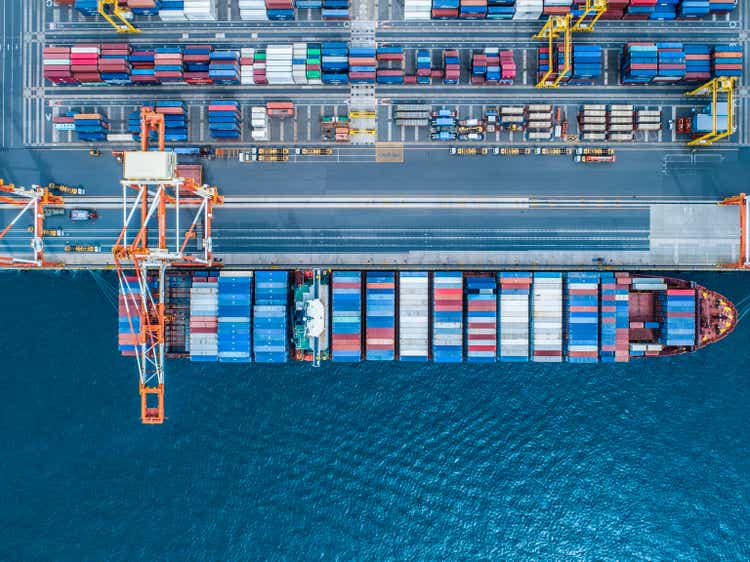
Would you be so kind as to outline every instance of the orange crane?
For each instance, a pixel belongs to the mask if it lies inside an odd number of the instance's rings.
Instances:
[[[131,335],[135,334],[136,360],[139,373],[139,390],[141,398],[141,419],[144,424],[162,424],[165,418],[164,402],[165,310],[165,281],[167,268],[171,266],[215,266],[212,252],[211,227],[214,206],[224,202],[215,187],[196,185],[192,179],[177,177],[175,169],[169,179],[122,180],[123,196],[123,228],[113,248],[113,252],[122,298],[128,316]],[[140,157],[164,154],[164,116],[148,108],[141,108],[141,152],[133,155]],[[201,252],[188,252],[188,242],[197,238],[196,227],[201,219],[204,225]],[[159,151],[148,152],[148,139],[152,131],[157,132]],[[192,211],[194,217],[188,228],[183,229],[179,221]],[[148,231],[155,227],[158,241],[152,246],[149,240]],[[168,235],[168,229],[174,229],[175,235],[173,243]],[[129,152],[123,158],[126,166]]]
[[[750,221],[750,210],[746,193],[741,193],[738,195],[727,198],[719,203],[721,205],[737,205],[739,210],[740,236],[740,241],[739,254],[737,262],[730,264],[723,264],[723,267],[734,269],[750,269],[750,256],[748,256],[748,248],[750,248],[750,232],[748,228]]]
[[[0,202],[9,205],[21,208],[14,217],[0,233],[1,241],[26,213],[33,213],[33,222],[30,245],[32,249],[32,257],[26,258],[8,255],[0,255],[0,267],[21,268],[59,266],[59,263],[52,263],[45,260],[43,243],[45,214],[44,209],[46,205],[63,205],[64,201],[62,197],[51,194],[48,188],[34,185],[29,189],[18,187],[12,184],[6,184],[0,178]]]

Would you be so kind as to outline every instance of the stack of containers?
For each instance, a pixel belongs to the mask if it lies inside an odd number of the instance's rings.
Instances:
[[[101,142],[106,141],[107,133],[109,129],[108,119],[105,115],[98,113],[94,113],[86,114],[82,113],[74,115],[74,125],[78,140],[88,142]]]
[[[579,130],[583,133],[582,140],[587,141],[602,141],[606,139],[607,123],[607,113],[606,106],[601,104],[585,104],[578,116]]]
[[[75,131],[74,112],[66,112],[58,116],[52,117],[52,121],[55,131]]]
[[[362,302],[361,295],[361,271],[334,271],[332,282],[332,360],[340,362],[359,362],[362,356],[361,349]]]
[[[366,276],[366,359],[371,360],[394,360],[395,354],[395,273],[389,272],[367,271]]]
[[[548,16],[559,15],[565,15],[571,12],[571,8],[572,0],[543,0],[543,14]]]
[[[657,74],[652,81],[663,83],[680,81],[685,77],[686,67],[685,55],[682,43],[657,43],[658,65]]]
[[[543,0],[516,0],[515,6],[515,10],[512,20],[522,20],[526,21],[531,20],[538,20],[542,15],[544,4]]]
[[[266,51],[262,49],[256,49],[254,53],[253,64],[253,79],[254,83],[260,85],[267,84],[266,67]]]
[[[251,316],[253,271],[230,271],[220,271],[218,283],[218,357],[220,362],[251,362]]]
[[[112,84],[125,84],[130,83],[130,66],[129,62],[130,48],[129,44],[125,43],[116,43],[112,44],[102,44],[98,67],[102,80]]]
[[[160,82],[179,82],[183,81],[183,56],[181,47],[160,47],[155,49],[154,63],[155,75],[156,79]]]
[[[629,351],[629,297],[631,281],[629,273],[625,272],[615,272],[616,286],[616,290],[615,294],[616,304],[616,342],[615,361],[620,362],[627,362],[630,356]]]
[[[159,16],[162,21],[174,22],[179,21],[185,21],[186,19],[184,11],[184,0],[161,0],[159,11]]]
[[[431,54],[428,49],[420,49],[417,51],[416,64],[416,82],[420,84],[428,85],[431,83],[432,71],[432,65]],[[403,60],[403,53],[402,55],[402,62]],[[396,48],[400,49],[402,48],[398,47]]]
[[[530,104],[528,107],[528,118],[526,124],[528,131],[527,135],[529,140],[548,140],[552,137],[553,110],[552,106],[548,104]]]
[[[736,8],[737,4],[736,0],[709,0],[711,14],[721,14],[730,12]]]
[[[431,16],[430,12],[431,8],[431,0],[405,0],[404,7],[404,20],[429,20]]]
[[[98,65],[100,50],[99,44],[80,44],[72,47],[70,52],[71,68],[74,78],[81,83],[94,83],[101,82],[101,78]]]
[[[264,106],[253,106],[251,109],[251,136],[254,141],[265,141],[269,140],[268,133],[268,117],[266,109]]]
[[[239,63],[240,55],[239,51],[233,50],[215,50],[210,52],[209,76],[213,83],[218,84],[226,84],[235,85],[240,83],[240,70]]]
[[[600,19],[613,20],[622,19],[629,4],[631,0],[608,0],[607,5],[607,9]]]
[[[165,123],[165,140],[172,142],[183,142],[188,140],[187,110],[184,102],[177,100],[160,100],[155,103],[155,111],[164,115]]]
[[[293,43],[292,72],[293,80],[295,84],[307,84],[307,70],[306,66],[307,50],[307,43]]]
[[[635,130],[634,117],[634,107],[629,104],[612,104],[610,109],[607,126],[608,140],[613,141],[629,141],[633,139],[633,131]]]
[[[682,18],[692,18],[705,17],[711,13],[711,5],[709,0],[682,0],[679,5],[679,16]]]
[[[349,74],[349,81],[354,84],[359,83],[365,83],[370,84],[375,83],[376,77],[376,67],[377,63],[376,56],[376,49],[372,47],[352,46],[349,50],[348,56]],[[399,71],[395,71],[396,75],[393,77],[398,81],[385,83],[403,83],[403,71],[400,71],[400,78],[398,74]],[[381,72],[378,72],[378,81],[380,81]],[[394,72],[392,71],[383,71],[386,72]]]
[[[714,77],[738,77],[742,76],[743,60],[742,45],[727,45],[721,44],[714,46],[712,57],[712,69]]]
[[[656,9],[657,0],[630,0],[630,1],[623,19],[630,20],[648,20],[654,13]]]
[[[433,277],[433,325],[432,354],[434,362],[461,362],[463,358],[463,342],[462,338],[463,314],[463,279],[461,271],[452,272],[436,271]]]
[[[255,84],[254,79],[254,71],[253,67],[255,50],[252,48],[241,48],[240,53],[240,85],[251,85]]]
[[[454,49],[444,50],[443,55],[444,76],[443,80],[444,84],[458,84],[460,77],[460,60],[458,51]]]
[[[183,57],[184,68],[183,77],[186,82],[190,84],[209,84],[211,81],[209,74],[211,46],[207,45],[188,45],[184,48]]]
[[[322,44],[322,82],[325,84],[346,84],[348,80],[348,53],[347,44],[343,42],[326,42]]]
[[[404,82],[404,55],[403,48],[399,46],[379,46],[376,53],[377,69],[377,82],[384,84],[400,84]],[[417,71],[419,75],[419,53],[424,51],[420,50],[417,56]],[[430,70],[428,64],[427,77],[427,82],[429,85],[429,78]],[[350,57],[350,67],[352,65]]]
[[[702,45],[684,44],[686,71],[684,79],[687,81],[708,81],[711,77],[711,48],[707,45]]]
[[[127,0],[126,2],[127,6],[135,16],[154,16],[158,14],[161,6],[160,5],[161,0]]]
[[[240,128],[241,122],[240,105],[238,101],[232,100],[215,100],[209,102],[208,113],[208,118],[210,133],[214,139],[235,139],[240,137],[241,132]]]
[[[629,358],[629,292],[628,288],[629,278],[628,273],[618,274],[606,273],[601,273],[601,319],[600,342],[600,358],[602,362],[627,362]]]
[[[515,0],[488,0],[487,5],[488,5],[487,18],[495,20],[512,20],[515,12]]]
[[[459,11],[459,18],[464,19],[482,19],[486,18],[487,12],[487,0],[460,0]]]
[[[190,290],[192,286],[192,272],[185,271],[178,273],[171,273],[166,276],[166,285],[165,296],[166,302],[165,315],[170,319],[165,328],[165,350],[168,357],[184,357],[189,355],[190,327]]]
[[[153,50],[139,49],[134,49],[129,58],[131,65],[131,81],[138,84],[152,84],[158,82],[155,75],[155,53]]]
[[[218,361],[218,278],[215,271],[197,271],[194,275],[192,280],[190,310],[190,361]]]
[[[94,16],[98,14],[97,8],[98,0],[75,0],[72,3],[75,9],[76,9],[82,14],[86,16]],[[64,0],[56,0],[59,6]],[[66,2],[69,0],[65,0]]]
[[[43,47],[43,74],[44,78],[56,84],[71,84],[77,82],[71,70],[71,49],[68,47]]]
[[[139,284],[137,276],[126,276],[126,284],[122,283],[119,285],[118,298],[118,348],[122,356],[134,356],[138,347],[138,342],[140,330],[140,312],[142,304],[140,293]]]
[[[599,275],[595,273],[588,273],[568,272],[567,277],[567,337],[567,360],[572,363],[594,363],[598,362],[599,306]]]
[[[429,357],[429,281],[427,272],[401,272],[399,276],[399,357],[401,361],[427,361]]]
[[[184,14],[187,19],[193,21],[209,21],[216,20],[217,14],[217,0],[184,0]]]
[[[484,53],[486,58],[486,65],[487,70],[485,78],[485,82],[489,84],[498,84],[501,79],[500,52],[498,48],[493,48],[489,47],[484,49]]]
[[[516,66],[514,58],[514,52],[511,50],[503,50],[499,52],[501,72],[500,84],[505,85],[512,85],[516,77]]]
[[[268,45],[266,49],[266,74],[267,80],[269,85],[286,85],[294,83],[293,74],[293,45],[289,44],[278,44],[276,45]]]
[[[558,272],[535,272],[533,276],[533,361],[538,362],[559,362],[563,361],[562,348],[563,315],[562,310],[562,274]]]
[[[454,19],[458,17],[459,13],[459,6],[460,0],[432,0],[432,6],[431,15],[433,19]]]
[[[572,64],[573,68],[571,80],[567,83],[576,85],[591,84],[596,79],[600,78],[602,73],[602,50],[600,45],[587,45],[577,44],[573,45],[572,58]],[[558,52],[558,57],[565,54]],[[558,64],[565,62],[558,59]]]
[[[315,9],[317,10],[322,8],[322,0],[295,0],[295,6],[298,10],[301,9]]]
[[[652,43],[634,43],[630,42],[624,46],[621,68],[622,80],[622,84],[642,84],[649,83],[657,75],[658,65],[658,51],[656,45]]]
[[[307,43],[307,48],[305,64],[306,70],[306,79],[309,84],[322,84],[322,74],[321,45],[317,43]]]
[[[674,20],[677,16],[677,6],[680,0],[657,0],[657,4],[655,5],[654,12],[650,14],[649,19],[654,20]],[[702,2],[708,3],[708,0],[699,0]]]
[[[601,278],[600,290],[601,312],[600,316],[601,320],[600,331],[599,357],[602,362],[614,362],[616,349],[616,319],[617,315],[616,286],[614,274],[610,272],[605,272],[600,274]]]
[[[238,0],[239,6],[240,16],[242,20],[268,20],[265,2],[264,0]]]
[[[696,302],[694,289],[669,289],[659,293],[659,302],[661,306],[663,321],[660,341],[667,346],[695,346],[696,334]]]
[[[499,299],[499,312],[500,316],[499,331],[500,344],[498,356],[501,362],[527,362],[529,357],[529,298],[533,275],[529,272],[502,272],[497,274],[500,286]]]
[[[636,126],[638,130],[649,131],[657,131],[661,129],[661,124],[662,118],[660,110],[639,110],[636,112],[637,116],[637,121]]]
[[[466,276],[465,281],[466,303],[467,307],[466,330],[467,359],[471,362],[494,362],[497,354],[497,301],[496,290],[497,284],[494,275],[490,276]]]
[[[487,72],[487,58],[484,52],[472,53],[471,70],[471,76],[470,80],[471,84],[484,84]]]
[[[350,16],[349,11],[349,0],[323,0],[322,5],[321,16],[323,20],[338,20],[336,21],[348,20]]]
[[[263,363],[287,362],[288,350],[287,308],[288,304],[288,271],[257,271],[255,278],[255,302],[253,310],[253,351],[255,361]]]

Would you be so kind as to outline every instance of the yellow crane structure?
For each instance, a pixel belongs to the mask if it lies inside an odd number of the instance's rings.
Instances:
[[[572,42],[571,38],[572,30],[572,14],[567,14],[563,16],[551,16],[545,23],[543,28],[532,38],[536,40],[548,40],[548,69],[536,85],[537,88],[557,88],[562,79],[566,77],[571,70],[572,66]],[[555,40],[559,39],[561,35],[563,40],[564,58],[563,68],[558,70],[555,77],[553,49]]]
[[[558,88],[561,81],[572,71],[572,33],[581,32],[592,32],[597,22],[607,10],[608,5],[607,0],[585,0],[584,6],[575,17],[572,12],[565,15],[550,16],[542,28],[532,39],[539,40],[547,40],[549,58],[548,69],[536,85],[537,88]],[[555,58],[553,54],[554,41],[562,38],[562,46],[564,55],[563,66],[555,72]]]
[[[133,25],[130,20],[132,13],[129,9],[120,7],[118,0],[98,0],[97,5],[97,12],[119,33],[138,33],[141,31]]]
[[[606,11],[608,6],[607,0],[586,0],[581,13],[578,18],[573,24],[571,31],[574,32],[591,32],[594,30],[594,26]]]
[[[719,140],[730,136],[734,131],[734,90],[736,86],[737,77],[716,77],[708,82],[684,94],[689,97],[704,96],[711,96],[712,130],[690,141],[687,146],[709,146]],[[727,121],[725,129],[719,127],[718,122],[719,104],[725,102],[727,108],[726,113]]]

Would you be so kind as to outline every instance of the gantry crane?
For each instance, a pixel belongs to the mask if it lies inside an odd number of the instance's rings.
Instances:
[[[594,30],[594,26],[606,11],[608,6],[607,0],[586,0],[581,13],[573,24],[571,30],[573,32],[591,32]]]
[[[572,14],[567,14],[563,16],[551,16],[545,23],[543,27],[533,38],[537,40],[542,40],[547,39],[548,43],[548,70],[539,81],[536,86],[538,88],[558,88],[561,80],[567,76],[571,69],[572,55],[572,44],[571,40],[572,26]],[[557,70],[557,76],[553,79],[552,77],[555,72],[554,41],[560,37],[561,34],[563,39],[564,61],[563,68]]]
[[[0,202],[9,205],[21,208],[0,234],[1,241],[26,213],[33,213],[30,245],[32,249],[32,257],[26,258],[8,255],[0,255],[0,267],[9,267],[13,268],[22,267],[26,268],[33,267],[48,267],[60,265],[55,263],[47,262],[44,257],[43,237],[44,233],[45,205],[63,205],[64,201],[62,197],[51,194],[48,188],[35,185],[29,189],[16,186],[12,184],[6,184],[0,178]]]
[[[734,131],[734,90],[737,81],[737,77],[717,77],[693,90],[689,91],[685,95],[690,97],[699,96],[711,96],[712,130],[694,139],[688,143],[688,146],[709,146],[719,140],[730,136]],[[726,129],[720,129],[717,122],[719,110],[720,96],[722,94],[726,95],[727,119]]]
[[[176,177],[173,152],[164,152],[164,116],[144,107],[141,112],[141,152],[124,152],[124,166],[127,170],[129,158],[139,160],[142,169],[163,167],[162,163],[171,161],[169,177],[157,172],[154,177],[140,176],[136,179],[122,179],[123,207],[123,228],[112,250],[131,332],[136,335],[136,359],[139,375],[139,390],[141,398],[141,419],[144,424],[160,424],[165,420],[164,401],[165,318],[165,280],[167,268],[171,266],[214,266],[211,237],[212,207],[223,202],[216,188],[198,185],[190,178]],[[188,242],[197,238],[196,227],[201,219],[203,223],[201,252],[193,253],[187,251]],[[148,137],[153,130],[158,134],[159,151],[148,151]],[[188,212],[194,212],[194,218],[187,229],[182,228],[180,222]],[[156,243],[151,245],[148,234],[150,229],[156,229]],[[170,229],[174,231],[174,242],[169,234]],[[175,212],[168,214],[168,207]]]
[[[119,33],[138,33],[141,31],[133,25],[129,18],[132,17],[132,13],[129,9],[121,7],[118,0],[97,0],[97,12]]]
[[[745,193],[741,193],[738,195],[727,198],[719,203],[721,205],[737,205],[739,210],[740,228],[740,243],[738,260],[732,264],[722,264],[723,267],[733,269],[750,269],[750,256],[748,256],[748,250],[750,247],[750,232],[747,230],[750,223],[750,210],[747,197]]]
[[[585,0],[584,6],[577,11],[577,20],[572,13],[549,17],[542,28],[532,39],[539,40],[548,40],[549,69],[537,83],[536,88],[558,88],[559,84],[572,70],[572,33],[579,32],[592,32],[597,22],[607,10],[607,0]],[[564,56],[563,69],[554,70],[556,64],[553,47],[554,41],[562,37],[563,42],[562,46]],[[556,74],[555,79],[551,77]]]

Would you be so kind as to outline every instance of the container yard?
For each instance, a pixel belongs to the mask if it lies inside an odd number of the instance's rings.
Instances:
[[[10,6],[5,19],[0,147],[0,220],[0,267],[111,269],[118,273],[118,351],[137,359],[143,423],[164,422],[164,357],[208,363],[436,362],[624,363],[636,358],[690,353],[729,334],[738,320],[732,303],[709,289],[656,271],[750,268],[750,206],[736,177],[742,177],[750,144],[746,71],[750,27],[741,4],[724,0],[612,0],[604,3],[561,0],[136,0],[57,0]]]

